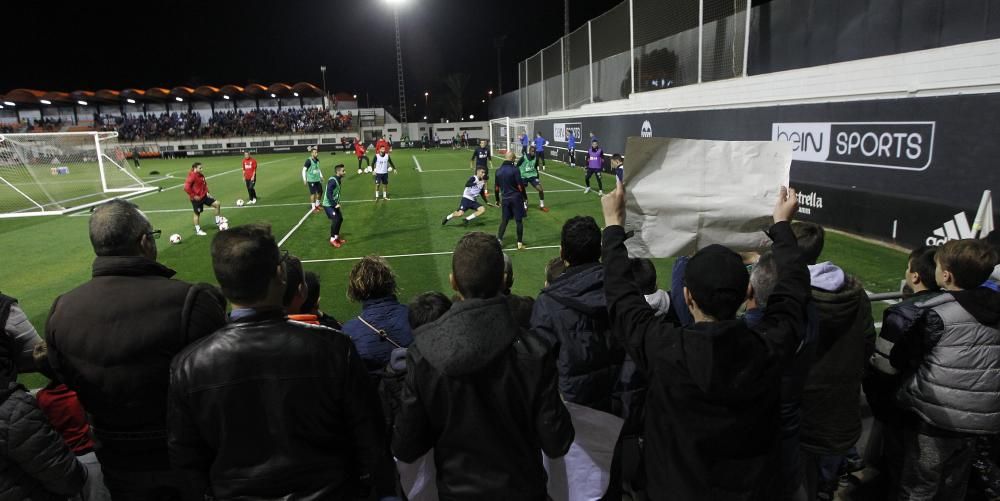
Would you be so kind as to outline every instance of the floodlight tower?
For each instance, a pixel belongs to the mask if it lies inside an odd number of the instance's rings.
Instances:
[[[396,58],[398,81],[399,103],[399,118],[401,125],[401,135],[408,135],[406,128],[407,124],[405,90],[400,37],[398,13],[400,6],[407,0],[385,0],[392,7],[394,20],[395,32],[395,40]]]

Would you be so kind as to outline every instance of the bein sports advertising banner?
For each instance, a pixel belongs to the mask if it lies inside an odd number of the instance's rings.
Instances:
[[[912,247],[929,243],[936,244],[971,234],[971,224],[983,191],[1000,185],[1000,93],[987,94],[831,103],[577,118],[584,137],[594,132],[606,153],[624,152],[627,137],[667,137],[740,141],[782,141],[792,144],[791,183],[800,191],[800,218]],[[535,129],[548,130],[556,121],[536,120]],[[555,141],[550,145],[565,152],[566,142]]]

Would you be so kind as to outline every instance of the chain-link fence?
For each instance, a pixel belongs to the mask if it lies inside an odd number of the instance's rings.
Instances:
[[[565,87],[565,104],[567,109],[574,109],[591,102],[590,57],[590,27],[589,23],[574,31],[568,36],[563,38],[563,50],[566,76]]]
[[[633,42],[635,62],[636,91],[641,92],[697,83],[699,74],[699,18],[700,0],[633,0],[633,23],[634,31]]]
[[[560,40],[546,48],[542,52],[543,96],[545,111],[547,113],[564,109],[563,98],[563,65],[562,42]]]
[[[631,91],[631,64],[629,34],[629,2],[625,1],[590,22],[592,55],[593,102],[599,102],[627,98]]]
[[[537,116],[560,110],[575,109],[589,103],[625,99],[631,94],[736,77],[746,74],[747,27],[749,0],[626,0],[518,64],[518,107],[521,116]]]

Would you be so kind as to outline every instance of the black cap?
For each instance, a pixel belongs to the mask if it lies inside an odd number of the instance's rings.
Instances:
[[[725,246],[713,244],[698,251],[689,261],[685,271],[684,283],[700,310],[718,320],[733,319],[739,307],[745,300],[750,276],[739,255]]]

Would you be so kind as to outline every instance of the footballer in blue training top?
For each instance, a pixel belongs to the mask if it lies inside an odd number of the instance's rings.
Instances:
[[[544,147],[548,144],[547,140],[543,137],[540,131],[536,133],[536,137],[534,140],[535,148],[538,159],[538,165],[541,170],[545,170],[545,154]]]

